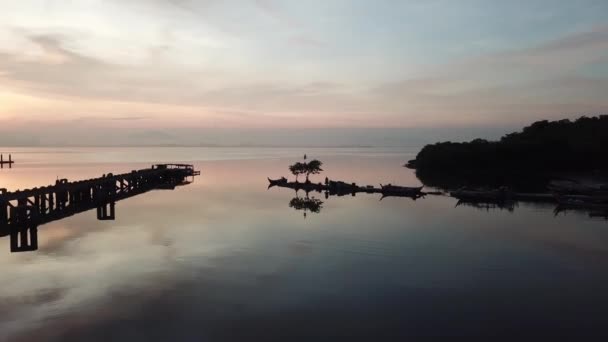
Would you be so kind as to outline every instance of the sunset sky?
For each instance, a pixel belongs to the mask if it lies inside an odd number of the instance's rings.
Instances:
[[[500,1],[488,0],[411,0],[395,1],[335,0],[280,1],[276,0],[107,0],[21,1],[1,0],[0,5],[0,144],[73,144],[140,143],[223,143],[219,136],[230,137],[226,143],[252,143],[273,132],[315,128],[354,136],[334,144],[366,144],[372,140],[355,139],[367,130],[381,138],[413,130],[464,130],[472,127],[490,132],[524,125],[541,118],[554,119],[608,113],[608,0],[559,1],[555,0]]]

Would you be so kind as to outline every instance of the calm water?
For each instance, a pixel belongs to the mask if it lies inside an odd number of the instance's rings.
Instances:
[[[116,221],[98,221],[94,210],[39,227],[39,250],[25,253],[10,253],[8,237],[0,237],[0,341],[122,341],[175,340],[210,341],[253,340],[358,340],[394,340],[399,337],[468,336],[585,336],[608,335],[604,328],[608,302],[608,222],[575,212],[554,216],[552,207],[520,204],[513,212],[457,206],[454,198],[431,196],[416,200],[368,195],[322,198],[322,211],[305,215],[287,205],[296,194],[291,189],[267,189],[267,177],[287,176],[287,166],[305,152],[325,162],[323,176],[366,184],[390,183],[416,186],[419,182],[411,171],[400,166],[414,155],[418,149],[243,149],[231,148],[11,149],[17,167],[0,171],[0,186],[13,190],[50,184],[60,177],[75,180],[147,167],[154,162],[192,161],[203,173],[193,184],[172,190],[157,190],[116,203]]]

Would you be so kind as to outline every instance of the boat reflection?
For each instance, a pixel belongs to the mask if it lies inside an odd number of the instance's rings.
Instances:
[[[570,212],[577,213],[583,213],[587,214],[589,218],[603,219],[608,221],[608,209],[604,208],[594,208],[574,207],[570,207],[562,205],[558,205],[554,210],[554,216],[562,215],[566,215]]]
[[[295,189],[296,196],[289,201],[289,207],[303,212],[303,216],[306,218],[308,212],[318,214],[323,208],[324,203],[322,200],[310,195],[310,194],[315,192],[324,196],[326,200],[331,197],[356,196],[356,192],[348,191],[340,191],[339,189],[319,190],[304,190],[305,195],[302,198],[299,194],[299,189]],[[387,197],[405,197],[414,200],[424,197],[424,194],[414,194],[386,193],[379,199],[381,200]]]
[[[456,207],[463,206],[475,208],[481,210],[489,211],[492,210],[506,210],[509,212],[514,212],[515,208],[518,206],[518,202],[514,201],[490,202],[477,202],[461,200],[457,200]]]

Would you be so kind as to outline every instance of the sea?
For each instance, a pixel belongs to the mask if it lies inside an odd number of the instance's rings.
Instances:
[[[338,197],[268,186],[268,178],[293,178],[287,166],[306,157],[322,161],[323,173],[311,176],[313,182],[323,182],[325,177],[365,185],[390,184],[408,186],[422,185],[413,171],[402,166],[418,152],[419,148],[201,148],[197,147],[93,148],[26,148],[0,147],[5,159],[10,152],[15,165],[0,169],[0,188],[14,191],[54,184],[59,178],[74,181],[147,168],[156,163],[189,163],[202,172],[189,184],[170,189],[153,190],[115,203],[115,220],[98,220],[94,209],[39,226],[37,250],[11,252],[9,236],[0,237],[0,341],[387,341],[465,338],[469,340],[575,338],[607,337],[608,285],[608,220],[583,212],[555,210],[555,205],[519,203],[512,207],[465,205],[448,196],[435,194],[415,199],[362,193]],[[311,209],[289,206],[294,198],[316,199],[319,206]]]

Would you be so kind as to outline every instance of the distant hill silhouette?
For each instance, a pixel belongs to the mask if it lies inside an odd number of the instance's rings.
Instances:
[[[597,117],[582,117],[574,121],[566,120],[552,121],[542,120],[525,127],[522,131],[505,135],[498,141],[489,141],[478,139],[462,143],[442,142],[425,146],[418,154],[415,159],[408,162],[407,166],[417,170],[417,175],[423,180],[428,179],[433,183],[442,178],[459,178],[488,177],[512,178],[518,175],[542,175],[578,172],[608,172],[608,114]]]

